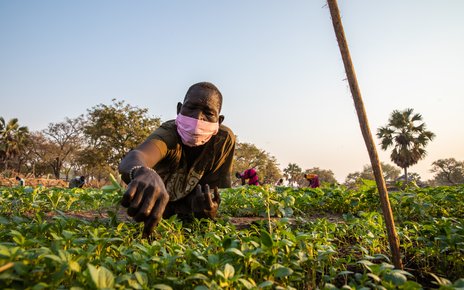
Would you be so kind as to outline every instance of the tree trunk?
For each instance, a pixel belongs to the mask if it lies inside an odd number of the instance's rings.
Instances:
[[[52,165],[53,171],[55,178],[56,179],[60,179],[60,174],[62,165],[62,161],[57,157],[53,163]]]
[[[388,197],[388,193],[374,142],[371,133],[361,94],[345,36],[341,20],[337,2],[336,0],[328,0],[327,2],[329,7],[335,32],[342,57],[347,77],[352,95],[363,137],[368,151],[377,185],[379,191],[383,214],[385,219],[390,247],[393,258],[393,262],[396,268],[403,269],[399,244],[399,239],[396,233],[393,216]]]
[[[67,182],[69,179],[69,174],[72,168],[73,167],[68,167],[70,168],[65,169],[65,178]]]
[[[408,183],[408,176],[407,167],[405,167],[404,170],[405,181],[405,185],[409,184]]]

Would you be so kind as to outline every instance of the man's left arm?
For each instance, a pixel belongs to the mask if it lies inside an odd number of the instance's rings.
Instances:
[[[235,136],[229,131],[229,135],[226,139],[221,149],[218,153],[218,156],[214,156],[215,163],[212,168],[210,172],[205,175],[201,183],[209,185],[212,190],[214,187],[223,188],[230,188],[232,184],[231,180],[233,159],[234,158],[235,144]]]
[[[220,198],[218,188],[231,188],[231,182],[232,165],[235,147],[235,137],[230,130],[226,130],[227,136],[220,136],[225,137],[219,147],[214,150],[217,155],[212,157],[214,164],[212,164],[211,170],[205,174],[200,182],[192,193],[185,198],[185,202],[187,202],[191,209],[194,216],[198,218],[208,218],[215,219],[220,203]]]

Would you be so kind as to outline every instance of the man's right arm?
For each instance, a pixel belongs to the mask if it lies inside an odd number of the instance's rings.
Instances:
[[[161,151],[155,142],[162,142],[148,139],[134,150],[130,151],[122,161],[119,167],[122,179],[129,185],[121,200],[121,205],[127,208],[128,215],[134,217],[135,221],[140,222],[144,222],[143,236],[147,237],[151,234],[152,230],[159,222],[169,201],[169,197],[162,179],[152,168],[163,158]]]
[[[119,166],[119,172],[121,175],[121,177],[126,184],[129,184],[131,180],[130,174],[132,169],[137,166],[141,166],[149,168],[153,168],[162,158],[162,155],[159,149],[152,140],[147,140],[135,149],[131,151],[124,157]]]

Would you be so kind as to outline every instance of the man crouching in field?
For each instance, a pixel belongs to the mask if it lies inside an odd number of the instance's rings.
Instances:
[[[231,187],[231,178],[232,162],[235,145],[235,137],[232,131],[222,124],[224,116],[220,114],[222,103],[222,96],[219,90],[211,83],[203,82],[192,85],[188,90],[182,103],[177,103],[177,118],[164,123],[157,129],[141,144],[125,156],[119,167],[122,179],[129,185],[120,204],[128,208],[127,213],[138,222],[144,222],[143,237],[149,236],[162,217],[168,218],[176,213],[180,219],[201,218],[215,218],[220,202],[218,188],[226,188]]]

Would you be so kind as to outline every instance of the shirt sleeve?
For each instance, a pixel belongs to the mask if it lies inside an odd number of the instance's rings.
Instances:
[[[177,136],[175,132],[174,121],[172,120],[164,123],[153,132],[147,139],[147,141],[152,143],[157,147],[161,154],[162,158],[166,157],[170,151],[176,151],[178,144]]]
[[[230,188],[232,183],[231,181],[232,167],[233,160],[235,148],[235,136],[231,130],[225,126],[221,125],[221,136],[217,136],[223,140],[215,149],[214,163],[212,167],[210,172],[203,177],[201,183],[204,184],[208,184],[212,187],[216,186],[219,188]]]

